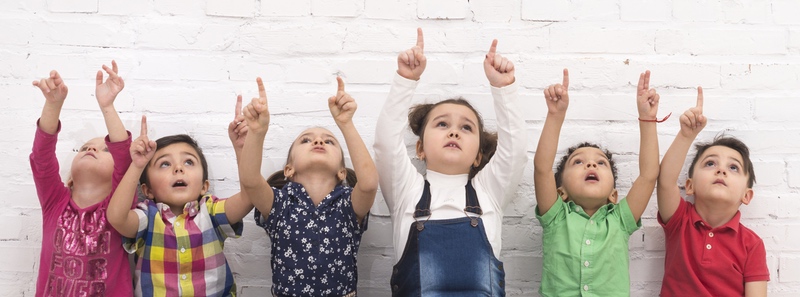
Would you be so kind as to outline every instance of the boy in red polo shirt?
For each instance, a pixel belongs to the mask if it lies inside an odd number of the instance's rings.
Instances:
[[[748,205],[753,196],[754,171],[747,146],[738,139],[727,136],[716,137],[711,143],[696,144],[697,153],[689,167],[685,190],[687,195],[695,195],[695,204],[688,202],[681,198],[677,181],[689,148],[700,131],[705,127],[707,120],[702,113],[703,97],[702,88],[698,87],[697,105],[680,116],[680,131],[662,160],[657,189],[657,195],[659,212],[658,219],[666,234],[665,272],[660,296],[766,296],[769,274],[766,263],[766,251],[762,240],[753,231],[740,224],[739,206],[743,203]]]

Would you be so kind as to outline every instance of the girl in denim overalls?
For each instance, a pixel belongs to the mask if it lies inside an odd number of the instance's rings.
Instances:
[[[433,104],[424,104],[413,107],[408,115],[408,125],[419,139],[416,143],[416,157],[425,162],[425,174],[419,174],[408,157],[407,146],[403,143],[406,112],[411,103],[417,83],[426,65],[422,32],[418,29],[417,45],[398,55],[398,69],[389,96],[379,117],[374,148],[382,193],[391,212],[396,264],[392,272],[391,284],[393,296],[437,296],[441,295],[474,296],[505,296],[503,263],[498,260],[501,248],[501,231],[504,206],[511,200],[527,160],[524,124],[519,113],[513,63],[495,53],[497,41],[494,41],[484,61],[484,70],[491,85],[498,130],[497,135],[485,132],[483,122],[477,111],[464,98],[450,99]]]

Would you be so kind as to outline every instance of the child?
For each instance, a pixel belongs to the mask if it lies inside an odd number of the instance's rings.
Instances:
[[[271,241],[272,292],[273,296],[356,296],[357,280],[356,258],[362,234],[366,230],[368,213],[377,192],[378,178],[372,159],[352,120],[357,104],[344,90],[344,83],[338,76],[338,93],[328,99],[330,111],[346,142],[356,172],[348,172],[344,163],[344,155],[337,139],[326,129],[317,127],[304,130],[291,145],[284,169],[275,173],[266,182],[260,174],[264,138],[269,126],[269,116],[265,89],[261,79],[257,79],[260,97],[255,99],[245,108],[244,113],[250,134],[245,141],[239,172],[242,190],[251,200],[256,207],[255,216],[256,223],[267,231]]]
[[[230,236],[240,237],[242,230],[242,218],[252,210],[252,204],[239,193],[227,199],[220,199],[207,192],[209,185],[206,159],[194,139],[187,135],[175,135],[163,137],[154,142],[148,139],[146,119],[143,115],[142,121],[141,136],[133,142],[130,151],[132,162],[109,206],[109,223],[127,238],[124,246],[129,253],[137,252],[135,296],[236,296],[236,288],[232,273],[223,253],[224,240]],[[229,135],[239,156],[242,134],[247,132],[232,123],[229,127]],[[141,182],[141,191],[149,199],[139,203],[137,209],[129,209],[138,182]]]
[[[377,122],[375,143],[374,147],[382,192],[391,213],[396,264],[392,272],[391,283],[393,296],[424,296],[442,294],[501,296],[505,296],[503,264],[498,259],[501,249],[501,237],[503,209],[512,198],[527,160],[526,153],[525,126],[519,112],[513,62],[496,54],[497,40],[494,40],[484,62],[484,70],[491,86],[499,133],[495,136],[485,131],[482,119],[476,110],[464,99],[450,99],[434,104],[417,105],[409,112],[407,123],[405,109],[410,106],[418,81],[426,66],[422,30],[418,29],[416,46],[398,55],[398,68],[390,93]],[[406,122],[419,138],[416,144],[417,157],[426,162],[426,175],[419,174],[409,159],[403,140],[404,126]]]
[[[680,197],[680,190],[677,183],[680,171],[692,142],[708,122],[702,112],[703,102],[702,88],[698,87],[697,105],[684,113],[680,119],[680,130],[663,159],[657,187],[658,219],[665,231],[666,239],[665,271],[660,296],[766,296],[769,273],[766,263],[766,251],[762,240],[753,231],[741,225],[739,207],[750,202],[753,197],[754,171],[747,146],[738,139],[727,136],[716,137],[712,142],[696,145],[697,152],[689,167],[685,190],[687,195],[694,195],[695,204],[688,202]]]
[[[548,112],[534,160],[534,179],[537,204],[536,215],[543,228],[543,266],[541,286],[539,291],[542,296],[580,296],[586,294],[594,296],[628,296],[630,292],[628,265],[628,240],[631,234],[641,226],[640,218],[646,207],[654,189],[658,173],[658,146],[656,130],[656,118],[659,96],[655,90],[649,88],[650,71],[643,73],[639,77],[637,97],[640,136],[639,175],[634,182],[626,199],[618,203],[618,193],[616,187],[617,174],[611,154],[594,144],[584,143],[571,147],[559,163],[555,174],[553,168],[560,132],[569,102],[568,88],[569,82],[568,70],[564,69],[563,84],[554,84],[544,90]]]
[[[55,151],[57,138],[60,127],[59,116],[68,91],[67,86],[56,70],[51,71],[50,76],[32,83],[42,91],[46,99],[35,136],[30,162],[43,216],[43,239],[36,290],[36,296],[128,296],[132,295],[131,280],[127,257],[121,246],[121,235],[107,224],[106,209],[112,194],[130,161],[128,151],[131,141],[130,135],[125,129],[113,105],[117,95],[124,87],[124,81],[119,77],[117,63],[112,60],[112,68],[101,66],[110,76],[104,83],[102,70],[96,73],[96,98],[104,117],[108,133],[108,137],[91,139],[83,145],[73,160],[66,186],[59,175],[59,166]],[[131,202],[124,207],[131,208]]]

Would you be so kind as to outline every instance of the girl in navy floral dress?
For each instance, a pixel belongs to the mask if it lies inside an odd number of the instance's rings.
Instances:
[[[344,136],[355,171],[345,168],[343,151],[337,139],[326,128],[314,127],[303,131],[292,143],[284,170],[274,173],[266,182],[260,174],[263,145],[269,124],[269,115],[266,94],[262,81],[258,77],[259,98],[255,98],[243,111],[249,132],[239,163],[239,171],[242,193],[248,197],[256,207],[255,218],[257,224],[266,230],[271,240],[272,291],[274,296],[356,296],[357,274],[356,258],[361,236],[367,227],[367,217],[374,200],[378,185],[378,175],[368,151],[352,121],[357,105],[353,98],[345,92],[343,80],[337,77],[338,89],[336,95],[329,98],[328,103],[333,118]]]

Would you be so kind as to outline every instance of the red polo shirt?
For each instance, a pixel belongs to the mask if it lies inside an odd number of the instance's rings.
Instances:
[[[693,204],[681,199],[678,209],[666,225],[658,214],[658,220],[664,229],[666,237],[665,271],[660,296],[744,296],[744,282],[769,281],[769,273],[766,263],[766,251],[762,240],[751,230],[741,225],[739,212],[726,224],[712,229],[698,214]]]

